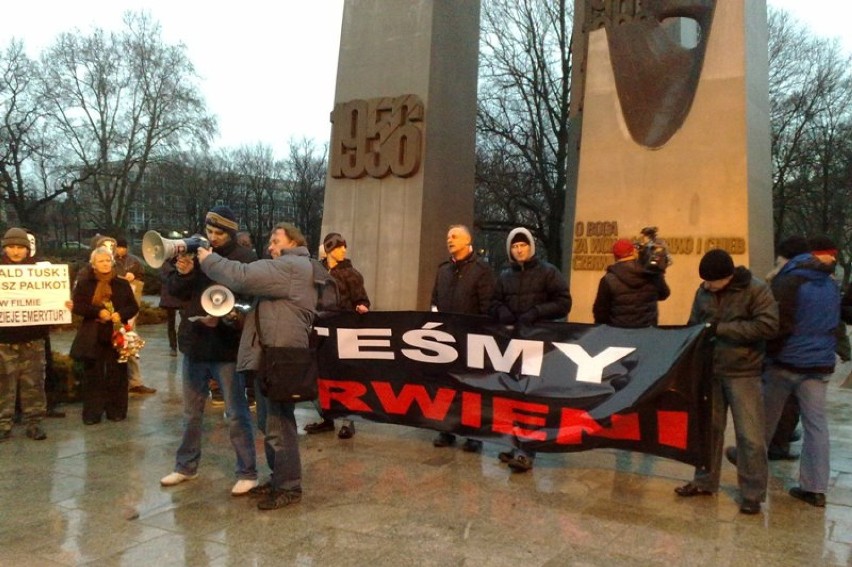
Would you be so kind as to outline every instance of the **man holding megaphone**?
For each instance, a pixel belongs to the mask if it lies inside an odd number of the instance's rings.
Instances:
[[[162,486],[171,486],[196,478],[201,452],[202,418],[209,392],[208,375],[217,381],[224,396],[226,414],[229,424],[231,442],[236,454],[236,482],[231,492],[234,496],[244,495],[257,485],[256,457],[253,431],[243,375],[235,371],[237,353],[241,332],[238,328],[225,322],[222,317],[208,315],[202,307],[201,298],[213,281],[201,271],[195,255],[179,254],[175,263],[176,270],[169,275],[167,282],[169,292],[177,298],[188,302],[178,330],[178,347],[184,355],[182,372],[184,407],[184,431],[182,440],[177,452],[174,471],[161,479]],[[239,227],[234,212],[226,206],[215,206],[205,216],[205,233],[210,246],[219,256],[242,263],[249,263],[257,259],[254,251],[237,245],[236,236]]]

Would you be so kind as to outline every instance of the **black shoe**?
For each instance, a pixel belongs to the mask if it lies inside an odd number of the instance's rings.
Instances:
[[[768,460],[773,461],[794,461],[799,459],[799,454],[791,453],[791,452],[771,447],[768,452]]]
[[[462,446],[462,450],[466,452],[476,453],[482,450],[483,445],[482,441],[474,439],[466,439]]]
[[[752,515],[760,513],[761,509],[761,505],[760,502],[749,500],[744,499],[740,506],[740,512],[744,514]]]
[[[274,510],[288,505],[297,503],[301,500],[302,492],[299,490],[272,490],[268,496],[257,504],[258,509],[263,510]]]
[[[518,454],[511,459],[507,464],[512,471],[518,473],[523,473],[528,471],[533,468],[533,459],[521,454]]]
[[[314,434],[326,432],[333,432],[335,428],[333,420],[325,420],[315,423],[305,425],[304,430],[307,434]]]
[[[98,424],[101,422],[101,418],[96,418],[92,419],[84,419],[83,422],[86,425],[91,425]]]
[[[707,496],[711,496],[713,492],[700,488],[696,485],[690,482],[685,485],[675,488],[674,490],[677,495],[683,497]]]
[[[441,448],[450,446],[454,444],[456,440],[455,435],[449,433],[441,432],[433,439],[433,446]]]
[[[511,461],[514,456],[514,452],[512,451],[504,451],[506,452],[502,452],[498,453],[498,458],[501,463],[507,463]]]
[[[251,497],[266,497],[270,495],[273,491],[272,486],[270,481],[258,485],[250,489],[247,494]]]
[[[727,460],[733,465],[737,465],[737,451],[736,447],[731,446],[724,449],[724,454]]]
[[[39,424],[32,424],[27,427],[26,432],[26,436],[34,440],[45,440],[47,437],[47,435]]]
[[[804,490],[799,487],[794,487],[789,490],[789,494],[793,497],[816,507],[825,507],[826,503],[826,498],[824,493],[809,492]]]
[[[340,439],[351,439],[355,433],[354,426],[342,425],[336,436]]]

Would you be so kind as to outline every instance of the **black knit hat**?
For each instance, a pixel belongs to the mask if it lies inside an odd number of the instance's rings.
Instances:
[[[713,249],[704,254],[699,265],[699,274],[702,280],[709,281],[714,281],[724,279],[734,274],[734,263],[729,253],[721,249]]]
[[[335,232],[333,232],[326,235],[323,240],[323,247],[326,253],[327,254],[337,248],[341,246],[346,246],[346,242],[340,234]]]
[[[809,251],[834,251],[836,254],[837,246],[827,235],[821,235],[810,238],[808,242],[809,246]]]
[[[530,245],[530,241],[526,233],[521,231],[516,233],[511,240],[510,245],[514,244],[518,242],[523,242]]]
[[[776,255],[788,259],[788,260],[796,256],[809,252],[811,249],[806,238],[800,235],[796,235],[783,239],[778,245]]]
[[[239,227],[236,219],[236,214],[228,207],[223,205],[219,205],[212,208],[207,214],[205,218],[205,224],[222,230],[228,233],[234,239]]]

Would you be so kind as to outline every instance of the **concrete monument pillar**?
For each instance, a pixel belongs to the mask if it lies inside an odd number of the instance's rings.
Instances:
[[[437,265],[447,258],[445,239],[449,224],[472,224],[473,214],[476,99],[480,1],[476,0],[346,0],[344,10],[326,188],[322,234],[335,230],[345,236],[353,263],[362,274],[375,310],[427,309]]]
[[[591,323],[593,301],[606,265],[612,262],[611,245],[618,237],[637,238],[643,226],[659,226],[659,236],[668,242],[674,262],[665,274],[673,292],[669,300],[660,304],[661,324],[685,324],[699,279],[697,269],[702,254],[712,248],[725,248],[738,264],[747,265],[760,278],[772,267],[772,215],[768,88],[766,0],[660,0],[652,3],[636,0],[577,0],[575,26],[581,25],[587,38],[587,50],[576,50],[575,69],[584,73],[577,101],[575,116],[582,122],[576,200],[566,222],[566,238],[572,245],[570,276],[574,304],[569,320]],[[662,20],[667,30],[656,24]]]

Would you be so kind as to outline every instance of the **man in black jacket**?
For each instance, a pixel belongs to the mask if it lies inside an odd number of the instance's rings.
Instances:
[[[648,272],[636,261],[637,255],[636,248],[629,239],[619,239],[614,244],[612,250],[616,262],[608,267],[605,275],[601,278],[593,308],[594,320],[595,324],[606,324],[611,326],[629,328],[638,328],[654,326],[658,324],[658,302],[667,299],[671,292],[665,281],[663,271]]]
[[[226,415],[229,421],[230,437],[237,459],[236,474],[237,480],[231,492],[235,496],[245,495],[257,485],[256,455],[253,431],[243,375],[234,371],[241,331],[222,317],[214,317],[206,314],[201,305],[202,294],[214,282],[199,269],[197,258],[183,254],[177,259],[175,272],[170,274],[168,282],[170,294],[188,302],[178,330],[178,346],[184,356],[182,369],[185,425],[182,442],[177,452],[174,471],[160,480],[162,486],[171,486],[196,478],[201,454],[201,441],[203,412],[209,393],[208,375],[215,379],[224,395]],[[213,251],[223,258],[248,263],[256,259],[254,252],[237,244],[236,237],[238,226],[235,215],[227,206],[217,206],[207,213],[205,220],[205,232]]]
[[[439,265],[431,302],[434,311],[481,315],[486,315],[492,300],[495,286],[495,277],[489,265],[473,251],[471,231],[465,225],[451,225],[447,234],[447,247],[451,258]],[[455,443],[455,435],[441,431],[433,441],[434,447],[446,447]],[[482,447],[482,441],[467,438],[462,447],[466,452],[479,452]]]
[[[537,257],[535,243],[532,233],[524,227],[517,227],[508,234],[506,241],[506,250],[510,260],[510,266],[502,270],[497,279],[494,298],[490,312],[501,323],[518,327],[533,325],[539,321],[556,320],[564,320],[570,312],[572,301],[566,279],[555,266]],[[524,473],[533,467],[535,452],[520,447],[520,440],[514,438],[515,447],[511,451],[501,452],[499,456],[500,461],[507,464],[513,472]]]

